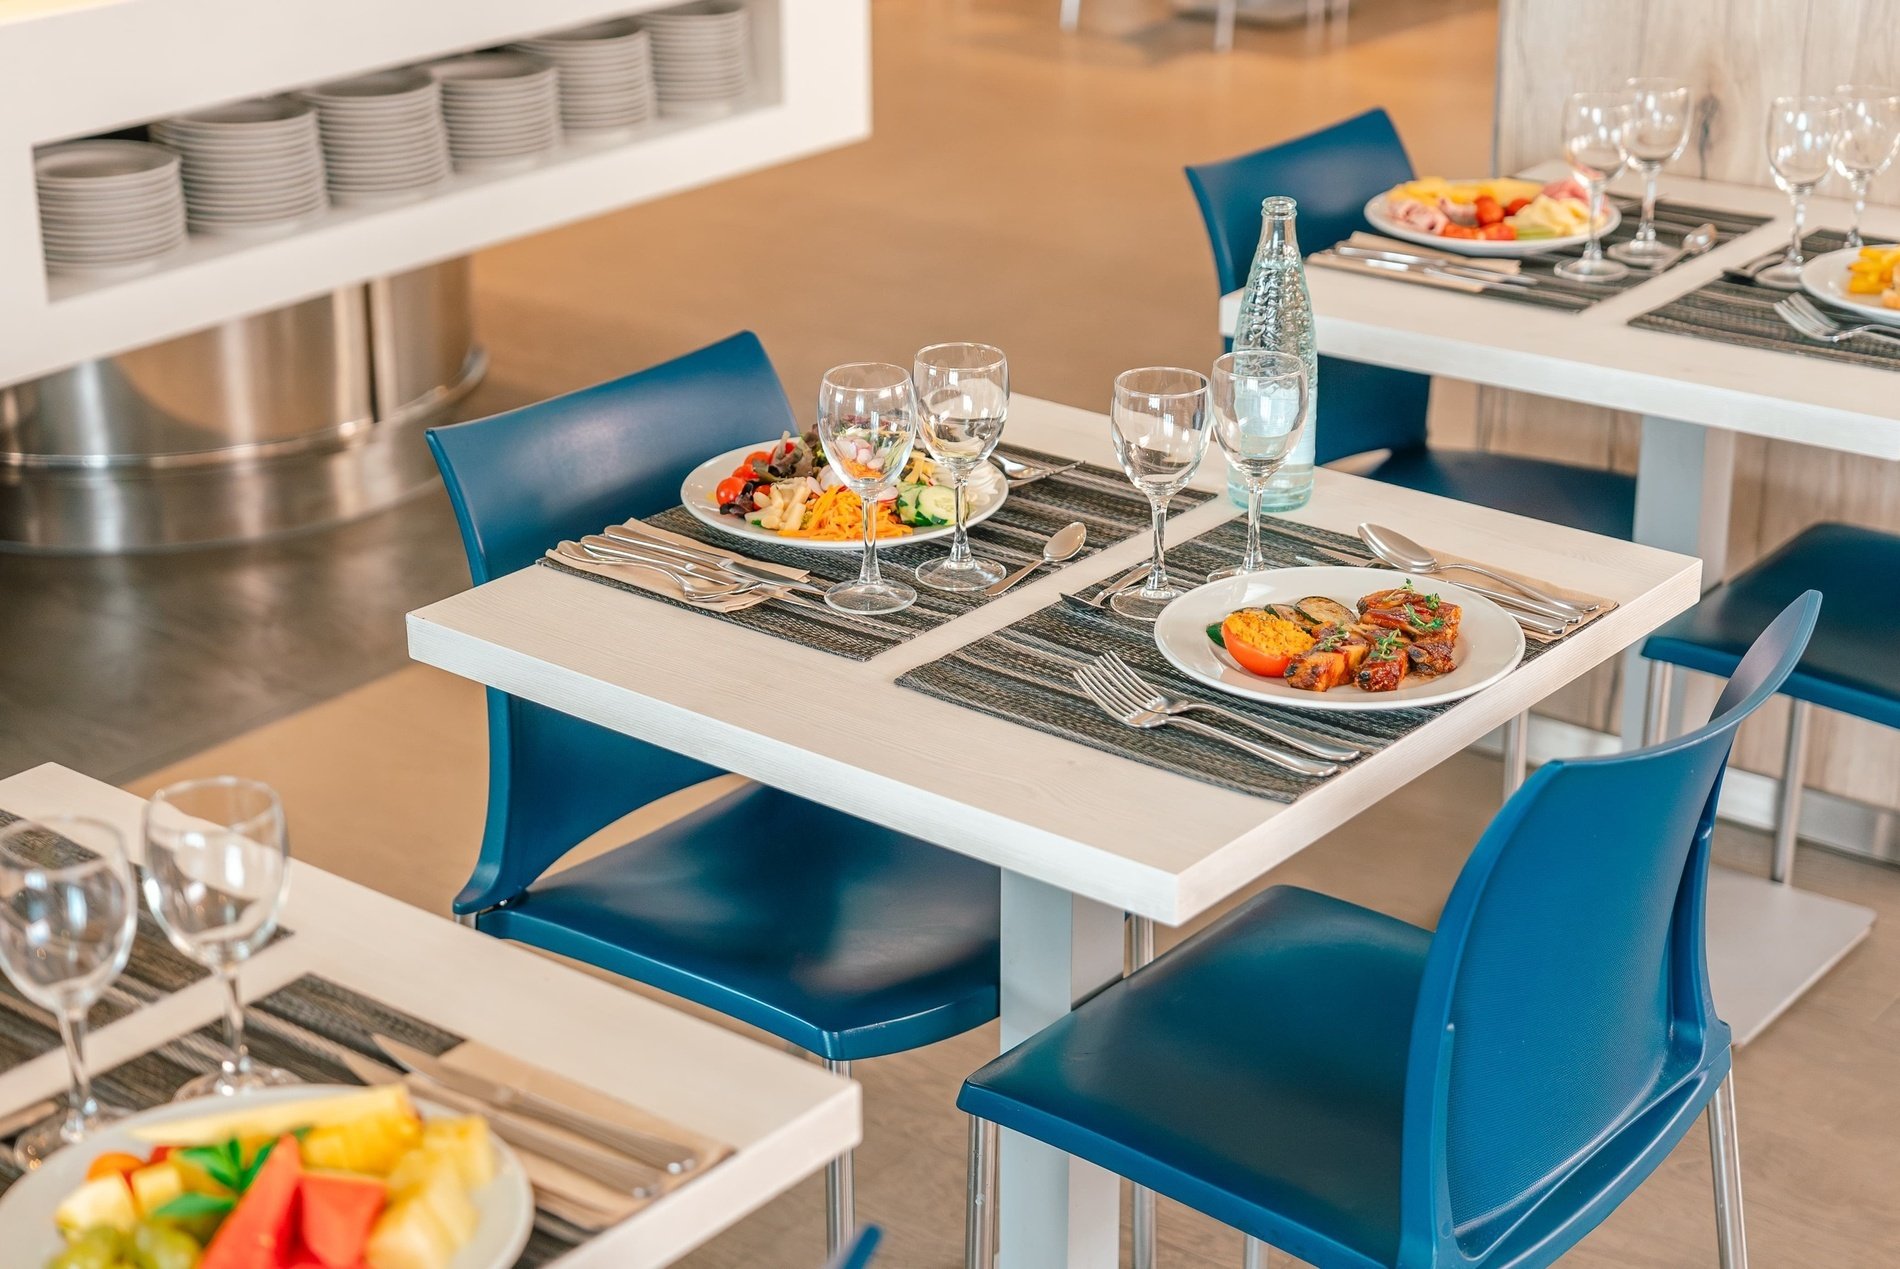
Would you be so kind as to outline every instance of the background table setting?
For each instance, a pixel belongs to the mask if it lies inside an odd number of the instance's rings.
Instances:
[[[287,1085],[215,1100],[236,1112],[328,1097],[352,1086],[403,1085],[432,1114],[477,1114],[500,1141],[497,1181],[469,1192],[476,1220],[457,1266],[664,1265],[858,1141],[857,1086],[754,1043],[303,865],[293,865],[283,913],[299,933],[269,942],[243,963],[245,1045],[256,1072],[283,1073]],[[93,1010],[100,1028],[85,1050],[95,1096],[128,1112],[154,1111],[133,1124],[190,1112],[202,1102],[170,1104],[189,1083],[230,1070],[229,1033],[217,1016],[217,985],[175,966],[120,980],[118,1007]],[[140,1148],[109,1123],[94,1130],[103,1146],[68,1145],[34,1173],[0,1149],[0,1235],[12,1249],[60,1246],[50,1213],[100,1149]],[[139,842],[145,801],[50,764],[0,781],[0,805],[34,822],[77,814]],[[50,1108],[65,1073],[61,1056],[41,1043],[0,1048],[0,1116],[7,1137]],[[163,952],[134,946],[131,964],[163,964]],[[17,1026],[12,1000],[0,1003],[0,1016]],[[20,1261],[36,1267],[51,1251]]]

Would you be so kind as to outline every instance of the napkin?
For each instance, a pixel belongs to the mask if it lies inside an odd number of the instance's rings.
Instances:
[[[1605,597],[1595,596],[1510,569],[1500,568],[1485,561],[1431,548],[1443,566],[1461,563],[1481,564],[1505,576],[1523,581],[1546,593],[1574,603],[1592,603],[1602,605],[1597,611],[1586,613],[1582,620],[1569,626],[1563,634],[1555,636],[1524,628],[1524,637],[1528,643],[1545,644],[1556,642],[1576,634],[1595,620],[1615,610],[1617,603]],[[1431,581],[1441,580],[1454,585],[1468,583],[1504,593],[1513,593],[1513,587],[1485,577],[1455,569],[1448,574],[1440,573],[1428,578],[1421,577],[1416,584],[1429,591]]]
[[[546,552],[546,557],[566,567],[624,584],[708,611],[727,613],[740,611],[771,601],[771,596],[762,592],[705,599],[688,599],[678,585],[663,574],[649,569],[581,558],[585,553],[572,541],[560,545],[574,549],[575,554],[565,554],[557,547]],[[783,575],[789,581],[805,581],[810,578],[807,571],[752,558],[636,520],[624,522],[646,535],[704,553],[718,555],[766,571]]]
[[[1511,258],[1469,256],[1356,230],[1347,241],[1348,245],[1371,250],[1389,251],[1418,256],[1430,256],[1466,268],[1506,274],[1521,273],[1521,260]]]
[[[1322,267],[1355,272],[1405,283],[1436,287],[1473,294],[1481,294],[1488,288],[1480,282],[1444,276],[1437,276],[1416,272],[1405,272],[1379,268],[1363,260],[1336,255],[1329,251],[1320,251],[1307,257],[1307,264]]]

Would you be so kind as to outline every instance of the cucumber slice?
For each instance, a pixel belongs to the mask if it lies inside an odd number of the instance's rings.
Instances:
[[[918,517],[918,498],[924,486],[913,484],[906,484],[899,487],[897,502],[897,514],[901,522],[910,525],[922,523]]]
[[[923,486],[920,491],[917,502],[918,524],[945,525],[953,523],[955,512],[955,495],[952,488],[937,486]]]

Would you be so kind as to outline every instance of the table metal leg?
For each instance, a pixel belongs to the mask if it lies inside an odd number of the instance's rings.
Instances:
[[[1121,911],[1007,871],[1002,876],[1001,931],[1001,1047],[1007,1050],[1068,1013],[1074,1005],[1123,975],[1124,915]],[[1000,1144],[999,1252],[1001,1269],[1115,1269],[1119,1260],[1119,1179],[1107,1171],[1019,1134],[1003,1131]]]
[[[1131,1260],[1133,1269],[1155,1269],[1157,1251],[1156,1196],[1152,1190],[1136,1184],[1131,1190]],[[1153,919],[1131,915],[1128,919],[1129,947],[1127,972],[1132,973],[1151,963],[1155,956],[1155,927]]]
[[[1529,718],[1528,713],[1517,715],[1505,725],[1502,745],[1503,769],[1502,797],[1507,801],[1525,781],[1528,768]]]
[[[1214,50],[1221,52],[1231,51],[1234,43],[1235,29],[1238,7],[1238,0],[1218,0],[1215,18],[1214,41]]]
[[[1268,1244],[1248,1236],[1244,1245],[1243,1269],[1269,1269],[1271,1252]]]
[[[1081,4],[1081,0],[1061,0],[1060,15],[1059,21],[1061,28],[1066,31],[1073,31],[1077,29]]]
[[[856,1232],[854,1152],[848,1151],[828,1164],[826,1176],[827,1204],[827,1255],[837,1257]],[[847,1079],[851,1077],[851,1062],[825,1059],[824,1064],[827,1071]]]

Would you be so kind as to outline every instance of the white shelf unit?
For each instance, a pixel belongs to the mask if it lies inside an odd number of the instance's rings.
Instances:
[[[864,138],[870,121],[868,0],[751,0],[758,88],[730,114],[712,119],[665,118],[620,142],[567,144],[540,167],[507,173],[460,174],[426,199],[386,207],[335,207],[305,226],[279,237],[199,236],[152,272],[125,278],[48,277],[41,252],[31,158],[37,145],[118,130],[208,106],[484,47],[597,19],[668,7],[672,0],[408,0],[110,0],[49,8],[0,22],[0,63],[23,71],[0,78],[0,296],[0,383],[16,382],[376,277],[388,275]]]

